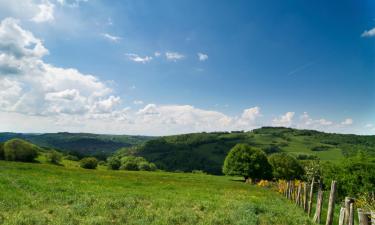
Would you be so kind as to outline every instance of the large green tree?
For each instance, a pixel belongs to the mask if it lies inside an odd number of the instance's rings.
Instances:
[[[12,139],[5,142],[3,147],[4,149],[4,158],[9,161],[15,161],[30,162],[34,161],[37,156],[40,149],[39,147],[24,140],[20,139]]]
[[[271,166],[268,161],[266,154],[261,150],[250,146],[246,144],[237,144],[231,149],[226,158],[224,162],[223,169],[223,173],[227,175],[238,176],[243,176],[246,181],[249,177],[254,180],[261,179],[267,179],[271,178],[272,170]]]
[[[269,163],[271,164],[273,171],[273,176],[278,179],[285,179],[289,180],[293,179],[297,179],[301,178],[304,174],[304,172],[303,168],[300,164],[297,159],[290,155],[286,153],[275,153],[277,154],[272,154],[269,158]]]

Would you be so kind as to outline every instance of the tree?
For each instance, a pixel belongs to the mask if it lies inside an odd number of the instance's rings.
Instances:
[[[37,156],[39,151],[40,151],[40,148],[33,144],[21,139],[13,139],[6,141],[4,144],[4,158],[9,161],[13,161],[30,162],[34,161]]]
[[[260,179],[267,179],[271,178],[272,173],[272,169],[264,152],[256,148],[251,147],[246,144],[237,144],[231,149],[226,158],[224,162],[223,173],[227,175],[238,176],[242,176],[246,179],[251,178],[255,180]]]
[[[273,174],[274,178],[281,179],[285,179],[289,180],[294,179],[298,179],[302,177],[304,173],[304,171],[297,159],[290,155],[285,153],[275,153],[277,154],[272,154],[269,158],[269,162],[271,165],[273,170]]]
[[[80,160],[80,165],[82,168],[89,169],[96,169],[96,168],[98,164],[98,160],[94,157],[87,157]]]
[[[119,158],[117,157],[111,157],[107,159],[108,170],[109,169],[114,170],[118,170],[120,168],[121,164],[121,162]]]
[[[62,155],[61,153],[54,150],[51,151],[46,154],[47,161],[54,164],[58,164],[60,163],[62,159]]]

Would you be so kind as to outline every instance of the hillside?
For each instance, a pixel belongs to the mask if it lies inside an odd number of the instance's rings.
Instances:
[[[366,136],[339,134],[333,134],[309,130],[302,130],[287,128],[264,127],[250,132],[232,132],[198,133],[170,136],[162,137],[149,141],[142,145],[129,148],[124,148],[116,153],[122,155],[130,154],[144,157],[149,161],[153,162],[160,168],[170,171],[174,171],[178,170],[183,171],[202,170],[214,174],[220,174],[224,159],[230,149],[237,143],[246,143],[264,150],[268,154],[279,152],[288,152],[300,159],[309,159],[317,157],[323,160],[337,160],[350,155],[355,155],[359,150],[375,156],[375,136]]]
[[[19,133],[0,133],[0,142],[4,142],[11,139],[16,138],[20,138],[28,141],[34,144],[44,148],[50,148],[57,149],[61,151],[70,152],[79,155],[93,155],[98,156],[102,158],[112,153],[120,148],[132,146],[141,144],[148,140],[152,139],[152,137],[142,136],[120,135],[107,135],[83,133],[69,133],[64,132],[60,133],[33,134]]]
[[[93,224],[182,224],[213,224],[217,225],[232,224],[274,224],[287,225],[312,224],[302,210],[272,190],[251,185],[236,181],[231,177],[191,174],[156,172],[139,172],[92,170],[86,170],[65,165],[65,167],[45,164],[35,164],[0,161],[0,201],[1,205],[0,218],[0,224],[8,225],[13,224]]]

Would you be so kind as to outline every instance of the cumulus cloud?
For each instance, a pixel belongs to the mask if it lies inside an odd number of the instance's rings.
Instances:
[[[134,62],[141,63],[146,64],[144,63],[150,62],[153,58],[150,56],[148,56],[142,57],[137,54],[131,53],[127,53],[125,54],[128,58],[128,59]]]
[[[119,102],[119,98],[111,95],[112,89],[93,75],[85,74],[80,73],[78,70],[70,68],[61,68],[48,64],[43,61],[43,57],[48,53],[41,40],[37,38],[30,32],[25,30],[19,25],[19,21],[11,18],[7,18],[0,22],[0,84],[1,88],[0,95],[0,99],[1,111],[8,112],[14,112],[32,115],[41,115],[78,114],[103,113],[108,112],[113,109]]]
[[[374,37],[375,35],[375,28],[372,28],[372,29],[364,31],[361,36],[364,37]]]
[[[39,12],[34,16],[31,20],[37,23],[47,22],[55,20],[54,19],[54,4],[50,3],[49,1],[45,1],[44,3],[38,5]]]
[[[199,61],[206,61],[208,59],[208,55],[203,53],[197,53]]]
[[[352,125],[353,123],[353,119],[349,118],[346,118],[345,120],[341,122],[341,125],[347,125],[345,126],[349,125]]]
[[[275,126],[279,126],[290,127],[292,125],[293,119],[293,118],[295,114],[294,112],[289,112],[285,113],[286,114],[279,116],[281,117],[275,118],[273,119],[272,124]]]
[[[121,37],[112,35],[107,33],[102,33],[101,35],[108,40],[113,42],[117,42],[121,40],[122,39]]]
[[[185,56],[183,54],[176,52],[166,52],[165,55],[167,59],[168,60],[173,61],[175,62],[184,58]]]

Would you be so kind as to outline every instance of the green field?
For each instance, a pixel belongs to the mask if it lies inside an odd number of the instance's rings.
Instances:
[[[87,170],[74,167],[74,162],[63,166],[58,166],[41,163],[24,163],[0,161],[0,224],[129,224],[299,224],[311,224],[303,211],[272,190],[250,185],[229,177],[198,174],[151,172],[108,171],[102,168],[95,170]]]

